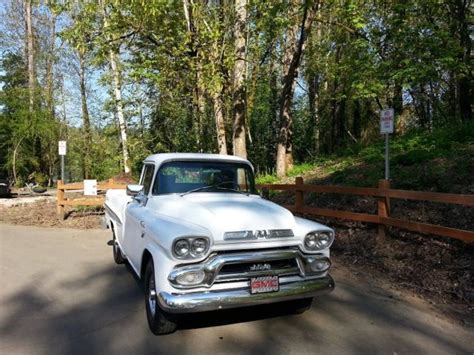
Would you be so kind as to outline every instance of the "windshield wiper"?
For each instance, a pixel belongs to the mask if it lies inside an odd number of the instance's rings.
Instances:
[[[233,181],[226,181],[216,184],[203,186],[193,189],[192,189],[181,194],[179,195],[182,196],[195,192],[197,192],[213,188],[220,190],[230,191],[235,192],[242,194],[248,195],[250,194],[249,192],[245,192],[238,189],[225,187],[219,186],[221,185],[231,183],[235,184],[234,183]]]

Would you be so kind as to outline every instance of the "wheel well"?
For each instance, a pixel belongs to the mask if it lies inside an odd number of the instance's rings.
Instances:
[[[146,268],[149,261],[152,257],[151,253],[146,249],[145,249],[143,253],[140,272],[140,277],[143,278],[145,274]]]

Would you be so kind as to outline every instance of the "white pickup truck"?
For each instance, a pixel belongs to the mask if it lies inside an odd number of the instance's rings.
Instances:
[[[334,282],[328,272],[330,266],[329,249],[334,239],[334,231],[330,228],[312,221],[296,217],[286,209],[259,196],[255,188],[253,167],[247,160],[232,156],[201,154],[176,153],[150,155],[144,162],[139,185],[129,185],[126,190],[109,190],[105,197],[106,222],[113,234],[113,254],[115,262],[120,263],[127,261],[144,283],[147,320],[151,331],[156,334],[166,334],[174,331],[179,321],[179,314],[257,305],[291,300],[299,312],[309,309],[313,296],[325,294],[333,290]]]

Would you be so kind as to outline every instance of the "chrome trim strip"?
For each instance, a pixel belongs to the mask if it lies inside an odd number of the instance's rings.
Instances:
[[[120,227],[122,224],[122,223],[120,219],[117,215],[108,205],[104,203],[104,207],[106,211],[117,223]]]
[[[289,238],[294,237],[294,232],[290,229],[275,229],[265,230],[254,230],[234,231],[224,232],[224,240],[229,240],[233,241],[242,240],[256,240],[262,238],[268,239],[279,238]]]
[[[208,311],[258,305],[298,299],[312,297],[326,294],[332,291],[335,286],[334,281],[330,275],[321,278],[284,284],[280,284],[280,290],[276,292],[257,294],[251,294],[248,289],[227,290],[178,294],[172,294],[165,292],[160,292],[158,296],[158,300],[162,309],[171,313],[187,313]]]
[[[234,281],[247,280],[252,277],[263,276],[268,276],[277,275],[281,276],[296,275],[301,275],[299,267],[291,267],[293,268],[279,269],[275,269],[256,271],[250,271],[238,273],[220,274],[215,278],[215,282],[221,282]]]

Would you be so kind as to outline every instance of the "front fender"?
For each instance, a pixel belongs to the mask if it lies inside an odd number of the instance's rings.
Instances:
[[[156,213],[150,213],[146,218],[144,215],[144,220],[146,227],[146,246],[150,245],[161,250],[161,253],[165,255],[167,259],[175,261],[176,263],[197,262],[204,259],[209,255],[205,255],[198,259],[194,259],[187,261],[179,259],[175,259],[172,253],[173,242],[178,238],[193,236],[200,236],[207,237],[210,242],[209,250],[212,249],[213,242],[212,233],[206,228],[199,225]]]
[[[304,250],[304,239],[306,235],[310,232],[317,231],[325,231],[334,233],[333,229],[327,226],[314,221],[298,217],[295,217],[296,229],[295,234],[300,236],[301,249]],[[329,248],[322,251],[317,252],[324,254],[329,258]]]

